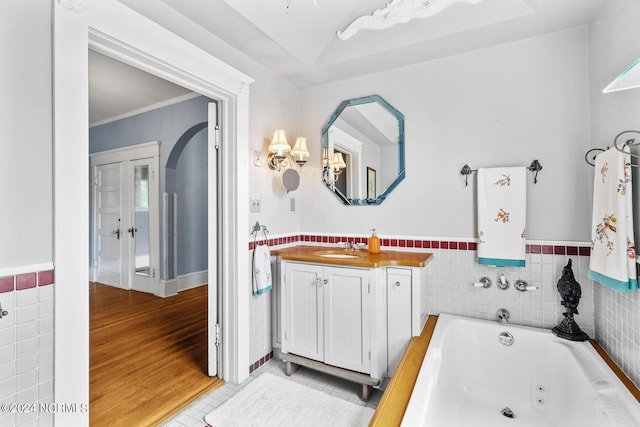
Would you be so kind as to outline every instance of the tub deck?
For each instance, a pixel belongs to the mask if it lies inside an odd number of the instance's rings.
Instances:
[[[382,397],[370,422],[368,427],[382,427],[399,426],[406,410],[419,372],[437,322],[438,316],[430,315],[420,336],[412,338],[393,377],[390,381]],[[640,390],[615,363],[600,345],[594,340],[588,341],[640,404]]]

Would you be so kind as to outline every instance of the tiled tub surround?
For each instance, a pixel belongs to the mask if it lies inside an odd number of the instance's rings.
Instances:
[[[526,247],[526,267],[497,268],[477,265],[476,243],[472,240],[381,236],[382,249],[424,251],[432,252],[434,256],[426,268],[428,289],[425,297],[430,314],[447,313],[485,319],[495,319],[498,308],[506,308],[511,313],[510,322],[520,325],[551,328],[561,321],[564,308],[556,288],[557,282],[568,259],[572,259],[574,275],[582,288],[582,298],[575,318],[580,327],[592,338],[596,338],[636,385],[640,386],[640,296],[637,291],[624,294],[609,290],[587,278],[590,250],[590,243],[542,242],[530,241]],[[260,366],[262,360],[267,360],[271,352],[271,301],[268,293],[251,299],[251,371]],[[272,247],[285,247],[297,244],[306,244],[334,246],[342,241],[367,243],[367,236],[319,234],[294,234],[270,237],[268,244]],[[519,292],[512,286],[517,279],[525,280],[538,290]],[[509,289],[502,291],[495,285],[500,272],[511,282]],[[472,285],[484,276],[489,277],[493,284],[490,289],[477,288]],[[248,244],[251,251],[254,244],[252,239]]]
[[[0,273],[0,305],[9,313],[0,319],[0,404],[8,403],[45,405],[53,403],[53,374],[54,324],[53,313],[54,291],[54,273],[52,269],[48,270],[13,274]],[[53,413],[43,413],[39,411],[24,411],[7,413],[3,410],[0,414],[0,425],[5,426],[37,425],[42,426],[53,425]],[[26,267],[18,270],[27,271],[31,270]]]

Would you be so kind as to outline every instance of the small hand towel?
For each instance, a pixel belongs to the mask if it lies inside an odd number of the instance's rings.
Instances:
[[[267,245],[255,245],[253,253],[253,295],[259,295],[272,289],[272,277],[271,268],[270,251]]]
[[[478,230],[478,264],[502,267],[525,266],[526,210],[526,171],[524,167],[509,167],[505,168],[490,168],[478,169],[477,176]]]
[[[633,225],[632,202],[632,181],[630,163],[629,147],[624,146],[625,153],[621,152],[614,147],[610,148],[596,157],[595,162],[592,227],[592,247],[588,275],[589,279],[596,281],[615,290],[624,292],[634,289],[638,289]]]

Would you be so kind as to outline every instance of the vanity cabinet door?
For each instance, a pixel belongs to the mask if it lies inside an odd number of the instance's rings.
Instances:
[[[283,351],[322,361],[324,356],[323,289],[323,266],[313,264],[287,263],[285,269],[285,292],[286,298],[283,309],[285,313],[284,320],[285,331],[282,346]]]
[[[387,375],[391,377],[399,363],[404,351],[412,336],[412,273],[410,269],[392,268],[387,268],[387,338],[388,354]]]
[[[324,360],[327,364],[365,373],[370,373],[370,303],[369,270],[346,268],[325,267],[324,272],[325,281],[324,285],[324,343],[325,349]]]

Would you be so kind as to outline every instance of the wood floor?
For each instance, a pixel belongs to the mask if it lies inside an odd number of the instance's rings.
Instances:
[[[91,283],[90,288],[90,425],[98,427],[105,426],[155,426],[204,394],[222,385],[224,381],[207,376],[207,286],[198,287],[168,298]]]

